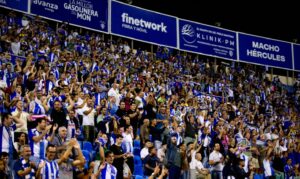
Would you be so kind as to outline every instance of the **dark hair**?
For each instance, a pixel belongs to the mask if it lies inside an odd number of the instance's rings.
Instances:
[[[10,155],[6,152],[1,152],[0,157],[0,158],[9,156]]]
[[[150,142],[152,141],[148,139],[147,140],[146,138],[145,143]]]
[[[126,100],[122,100],[121,99],[120,104],[122,103],[126,104],[125,101]]]
[[[149,154],[152,152],[150,151],[156,148],[153,146],[148,149]]]
[[[11,113],[2,113],[2,119],[1,117],[2,125],[3,125],[5,118],[6,120],[9,116],[10,114],[11,116]]]
[[[188,146],[194,143],[195,142],[188,142],[187,145]]]
[[[132,125],[125,125],[124,129],[125,131]]]
[[[111,154],[113,154],[113,152],[109,150],[105,152],[105,158],[106,158]]]
[[[239,163],[244,162],[246,161],[242,159],[238,159],[238,161]]]
[[[116,139],[121,138],[122,138],[124,137],[120,134],[116,134]]]
[[[46,119],[44,118],[37,118],[36,122],[39,123],[41,123],[44,119],[46,122]]]
[[[15,133],[15,141],[19,142],[19,139],[22,134],[26,135],[25,136],[25,144],[28,144],[28,136],[25,132],[21,132],[19,133]]]
[[[180,147],[184,145],[184,142],[182,142],[177,146]]]
[[[56,146],[52,144],[48,144],[48,146],[47,146],[46,150],[47,152],[50,147],[55,148],[56,148]]]

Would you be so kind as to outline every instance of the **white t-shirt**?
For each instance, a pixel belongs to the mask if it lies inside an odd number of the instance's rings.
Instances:
[[[112,88],[108,91],[108,96],[110,97],[114,96],[112,97],[115,97],[117,106],[119,106],[120,100],[120,95],[118,89],[114,90],[116,89]]]
[[[144,147],[141,151],[140,153],[141,159],[144,159],[149,153],[148,148]]]
[[[143,102],[141,98],[142,97],[136,96],[135,100],[139,101],[139,104],[137,108],[143,108],[144,106]]]
[[[124,132],[122,135],[123,135],[123,144],[124,144],[126,149],[125,149],[124,153],[130,152],[133,153],[133,139],[131,134],[128,134]]]
[[[83,113],[83,121],[82,125],[85,126],[94,126],[94,120],[96,112],[96,110],[94,109],[87,115],[84,114],[85,111],[89,111],[91,108],[87,106],[86,106],[82,109]]]
[[[209,138],[210,137],[206,136],[205,137],[203,140],[203,147],[207,147],[209,144]]]
[[[223,156],[222,155],[221,153],[214,150],[211,154],[210,152],[209,159],[210,160],[211,160],[215,162],[219,162]],[[222,171],[224,166],[222,163],[218,163],[217,165],[212,166],[212,171]]]
[[[161,160],[159,161],[163,161],[163,160],[165,157],[165,152],[163,148],[161,148],[157,150],[157,157]]]
[[[18,55],[20,52],[20,46],[21,46],[20,42],[12,42],[11,45],[11,49],[14,54],[14,55]]]
[[[128,54],[130,50],[130,49],[129,45],[124,45],[123,48],[125,53]]]
[[[20,116],[20,120],[23,122],[23,126],[19,128],[16,129],[15,132],[23,132],[27,134],[28,134],[27,121],[28,121],[29,113],[22,111]],[[19,112],[18,113],[17,108],[13,113],[12,111],[12,116],[17,116]]]
[[[83,115],[82,109],[85,107],[77,109],[76,108],[76,113],[80,115]],[[77,106],[81,105],[84,101],[80,98],[78,98],[78,101],[76,103]],[[86,105],[85,104],[85,106],[86,106]]]
[[[249,157],[243,153],[239,156],[245,161],[245,164],[243,168],[247,174],[248,171],[249,159]]]
[[[264,159],[263,161],[264,173],[266,177],[271,176],[272,176],[272,172],[271,165],[269,160]]]
[[[200,115],[198,117],[199,122],[200,120],[201,125],[204,125],[204,116]]]
[[[195,158],[196,152],[195,150],[192,154],[192,159],[189,165],[190,167],[190,169],[199,169],[200,170],[204,168],[204,167],[201,161],[199,161]]]

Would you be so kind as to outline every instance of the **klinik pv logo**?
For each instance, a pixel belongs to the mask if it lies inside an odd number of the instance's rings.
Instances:
[[[196,40],[196,33],[193,27],[189,24],[186,24],[182,27],[181,32],[182,36],[184,41],[187,43],[194,43]]]

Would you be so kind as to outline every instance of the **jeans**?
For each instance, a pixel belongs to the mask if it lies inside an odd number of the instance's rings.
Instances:
[[[92,144],[94,141],[95,135],[95,131],[94,126],[83,126],[83,130],[84,140],[87,141],[91,142]]]
[[[212,176],[211,175],[212,179],[223,179],[222,175],[222,171],[213,171],[211,172]]]
[[[180,175],[181,169],[180,167],[173,165],[171,165],[169,169],[169,179],[178,179]]]
[[[279,171],[275,171],[275,175],[276,179],[284,179],[284,173]]]
[[[189,170],[185,170],[187,171],[183,171],[180,177],[180,179],[189,179]]]

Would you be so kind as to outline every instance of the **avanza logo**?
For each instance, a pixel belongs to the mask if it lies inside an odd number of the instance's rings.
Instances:
[[[159,24],[152,22],[147,21],[141,18],[141,19],[136,18],[132,17],[130,17],[128,13],[122,13],[121,18],[122,16],[122,22],[125,23],[140,27],[150,29],[156,31],[160,31],[164,33],[167,33],[167,26],[162,22]]]
[[[32,1],[35,5],[36,4],[40,6],[44,6],[43,7],[52,9],[57,10],[58,10],[58,5],[56,4],[51,3],[39,0],[34,0]]]

